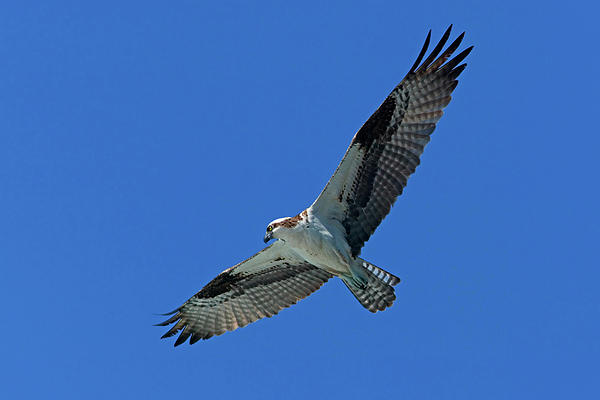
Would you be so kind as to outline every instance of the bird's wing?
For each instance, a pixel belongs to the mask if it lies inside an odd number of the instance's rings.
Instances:
[[[323,191],[311,207],[319,216],[341,223],[353,256],[358,256],[362,247],[386,215],[420,162],[420,156],[445,108],[451,100],[451,94],[457,85],[457,78],[467,65],[460,64],[471,51],[472,46],[450,59],[463,39],[464,32],[442,52],[444,46],[450,35],[451,25],[429,56],[421,63],[430,42],[431,30],[415,63],[406,76],[355,135],[342,161]]]
[[[294,304],[320,288],[332,275],[327,272],[297,258],[287,251],[281,242],[277,241],[252,257],[224,271],[180,307],[168,315],[175,314],[158,326],[176,323],[162,338],[170,337],[182,331],[175,343],[175,347],[190,338],[191,343],[243,327],[259,319],[277,314],[281,310]]]

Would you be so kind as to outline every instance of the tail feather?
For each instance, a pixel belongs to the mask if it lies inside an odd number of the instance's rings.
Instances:
[[[393,286],[400,282],[400,279],[392,274],[361,259],[358,260],[363,273],[366,277],[366,283],[351,277],[342,276],[341,279],[356,298],[365,308],[374,313],[378,311],[382,311],[391,306],[396,298]]]
[[[363,260],[359,260],[362,262],[362,266],[369,271],[374,275],[385,283],[389,285],[393,286],[397,285],[400,281],[400,279],[394,275],[378,267]]]

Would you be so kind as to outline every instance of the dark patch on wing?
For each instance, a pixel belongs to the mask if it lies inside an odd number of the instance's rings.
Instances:
[[[361,128],[357,133],[353,141],[353,144],[358,144],[365,148],[369,149],[375,140],[384,136],[389,128],[390,122],[397,107],[395,99],[390,94],[380,106]]]
[[[202,290],[197,293],[194,297],[201,298],[212,298],[217,296],[221,294],[232,290],[236,282],[239,282],[242,277],[240,274],[233,274],[230,270],[226,270],[220,274],[207,284]]]
[[[206,285],[202,290],[197,293],[194,297],[201,299],[204,298],[213,298],[230,291],[234,296],[239,295],[244,293],[244,287],[248,286],[250,283],[258,285],[265,285],[270,284],[284,278],[285,274],[275,272],[279,271],[285,271],[290,264],[287,262],[281,262],[285,258],[279,257],[272,262],[279,262],[277,265],[254,273],[233,273],[231,269],[227,270],[220,274]],[[298,267],[297,270],[301,271],[303,267]]]

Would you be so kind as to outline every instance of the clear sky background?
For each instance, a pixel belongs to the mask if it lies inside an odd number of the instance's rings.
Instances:
[[[229,2],[70,2],[4,2],[0,9],[0,295],[2,306],[0,388],[1,398],[224,398],[263,399],[349,398],[464,399],[598,398],[600,344],[598,147],[598,8],[590,2],[457,1],[431,2],[260,2],[260,6]],[[339,280],[333,280],[313,295],[275,317],[191,346],[172,347],[174,340],[160,340],[159,314],[176,308],[222,270],[261,250],[265,226],[274,218],[295,215],[314,200],[335,169],[353,135],[412,65],[430,27],[435,43],[450,23],[467,34],[463,46],[476,45],[454,96],[406,190],[362,252],[365,258],[403,278],[394,307],[375,316],[362,308]]]

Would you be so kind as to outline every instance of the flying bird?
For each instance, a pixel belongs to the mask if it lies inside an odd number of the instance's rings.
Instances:
[[[373,313],[390,307],[396,298],[394,288],[401,280],[392,274],[359,257],[363,246],[389,211],[419,163],[422,152],[449,102],[466,63],[460,64],[472,50],[472,46],[451,58],[463,39],[464,31],[442,52],[450,35],[451,25],[430,54],[423,60],[429,46],[431,35],[430,30],[421,51],[408,73],[355,135],[341,162],[324,189],[312,205],[294,217],[278,218],[267,225],[264,243],[275,240],[272,244],[248,259],[222,272],[180,307],[167,315],[171,316],[158,326],[173,325],[163,339],[181,332],[174,345],[180,345],[190,338],[190,344],[237,329],[264,317],[270,317],[314,292],[332,277],[339,277],[362,305]]]

